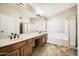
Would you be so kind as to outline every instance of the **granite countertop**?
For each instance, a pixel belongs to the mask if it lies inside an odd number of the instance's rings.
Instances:
[[[30,39],[31,38],[45,34],[47,33],[42,33],[40,34],[36,33],[32,33],[30,34],[25,35],[27,34],[22,34],[18,37],[20,38],[11,39],[9,38],[5,38],[1,40],[0,41],[0,47],[8,46],[9,45],[20,42],[26,40]]]

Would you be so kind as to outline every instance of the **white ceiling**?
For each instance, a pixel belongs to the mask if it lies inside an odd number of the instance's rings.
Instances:
[[[16,4],[7,4],[3,3],[5,4],[0,4],[0,6],[6,6],[4,7],[11,6],[13,8],[17,7],[16,8],[16,10],[20,10],[18,12],[20,11],[20,13],[23,13],[21,14],[26,16],[27,14],[28,17],[37,18],[38,16],[34,13],[37,13],[44,16],[49,17],[54,15],[60,12],[75,6],[77,4],[73,3],[28,3],[30,4],[26,3],[22,3],[25,5],[23,6],[19,6]]]
[[[39,10],[37,11],[41,13],[39,14],[46,16],[47,17],[52,16],[60,12],[70,8],[75,6],[77,4],[73,3],[30,3],[30,4],[35,10]]]
[[[15,16],[16,15],[18,14],[18,16],[25,16],[33,18],[37,18],[39,16],[35,15],[34,11],[27,3],[23,3],[23,5],[19,5],[16,3],[0,3],[0,13],[3,13],[11,16],[12,15],[13,17],[13,13],[16,12]],[[8,12],[8,10],[9,10],[9,11]]]

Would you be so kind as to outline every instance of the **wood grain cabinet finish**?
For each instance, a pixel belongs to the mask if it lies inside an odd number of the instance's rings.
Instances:
[[[21,48],[21,56],[28,56],[32,54],[32,44],[31,43],[27,45],[26,45]]]
[[[26,45],[22,47],[21,50],[21,56],[28,56],[28,45]]]
[[[47,34],[43,35],[42,35],[38,42],[39,42],[40,47],[41,46],[44,45],[47,41]]]
[[[47,42],[48,38],[47,34],[45,34],[45,44]]]
[[[0,48],[0,56],[30,56],[32,54],[32,50],[33,46],[32,48],[33,39],[34,39],[36,43],[35,44],[36,46],[40,46],[45,44],[47,40],[47,35],[45,34],[43,35],[29,39],[27,39],[18,43],[13,44],[3,47]]]
[[[22,56],[20,55],[25,56],[29,55],[28,56],[32,53],[32,39],[30,39],[17,43],[3,47],[0,48],[0,52],[1,54],[0,55],[3,56]]]
[[[32,43],[28,45],[28,54],[29,56],[32,55],[32,47],[33,49]]]
[[[7,54],[7,56],[19,56],[20,54],[20,52],[18,48],[17,50],[15,50]]]
[[[45,39],[44,35],[41,40],[41,45],[44,45],[46,40]]]

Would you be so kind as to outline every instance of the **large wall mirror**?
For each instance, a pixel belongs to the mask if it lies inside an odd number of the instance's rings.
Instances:
[[[4,14],[0,14],[0,35],[9,35],[11,33],[15,33],[15,27],[16,23],[14,18],[11,17]]]
[[[28,34],[28,29],[29,25],[28,27],[29,24],[22,19],[18,19],[20,18],[16,19],[14,17],[10,17],[10,16],[4,14],[0,14],[0,35],[10,35],[11,33],[22,34]]]

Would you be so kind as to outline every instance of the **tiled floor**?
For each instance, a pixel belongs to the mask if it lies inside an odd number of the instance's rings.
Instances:
[[[66,46],[61,46],[53,44],[50,44],[48,43],[43,46],[34,48],[33,51],[32,57],[33,56],[76,56],[77,55],[77,51],[71,48],[65,47]]]

